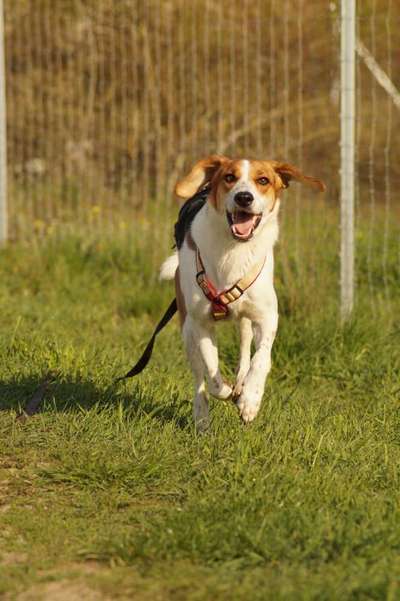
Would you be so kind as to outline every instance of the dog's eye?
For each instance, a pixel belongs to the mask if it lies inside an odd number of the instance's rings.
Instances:
[[[237,180],[236,179],[235,175],[231,173],[227,173],[224,177],[225,182],[230,183],[232,183]]]
[[[257,182],[261,185],[264,186],[268,184],[269,182],[268,178],[263,176],[263,177],[258,178]]]

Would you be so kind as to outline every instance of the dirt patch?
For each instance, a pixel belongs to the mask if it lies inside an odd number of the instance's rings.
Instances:
[[[7,566],[12,566],[25,563],[29,560],[27,554],[23,553],[12,552],[8,552],[0,555],[0,565]]]
[[[16,601],[101,601],[105,601],[110,598],[105,596],[99,592],[89,588],[86,584],[80,582],[58,581],[35,586],[16,596]]]

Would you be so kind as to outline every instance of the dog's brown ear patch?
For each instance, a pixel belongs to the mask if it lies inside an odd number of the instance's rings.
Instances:
[[[177,196],[186,200],[191,197],[200,189],[211,180],[216,171],[221,167],[221,165],[229,159],[221,155],[212,155],[202,159],[195,164],[187,175],[183,179],[178,181],[175,187],[175,193]]]
[[[280,177],[284,186],[284,187],[288,187],[291,180],[294,179],[322,192],[325,191],[326,187],[324,183],[320,180],[311,176],[305,175],[296,167],[288,163],[282,163],[275,161],[273,163],[273,167]]]

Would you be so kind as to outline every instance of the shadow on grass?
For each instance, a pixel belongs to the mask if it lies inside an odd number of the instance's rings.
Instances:
[[[173,403],[166,405],[164,401],[149,397],[148,393],[145,394],[138,382],[128,387],[125,383],[113,384],[104,389],[98,388],[93,382],[82,379],[70,379],[64,376],[60,377],[55,374],[43,377],[32,376],[4,381],[0,381],[0,411],[16,411],[17,415],[16,420],[25,421],[44,411],[48,413],[78,413],[95,407],[111,409],[118,406],[132,415],[145,415],[162,423],[174,422],[181,429],[187,428],[191,421],[188,417],[180,415],[180,410],[184,401],[176,395],[169,401]]]

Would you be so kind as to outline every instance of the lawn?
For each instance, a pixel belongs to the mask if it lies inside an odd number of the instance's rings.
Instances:
[[[326,261],[307,263],[304,252],[299,263],[285,248],[285,237],[278,250],[277,283],[282,315],[262,410],[255,423],[244,427],[231,404],[212,400],[212,425],[206,435],[195,435],[191,417],[191,378],[185,362],[177,323],[170,324],[159,338],[150,367],[137,379],[114,386],[113,379],[132,365],[173,293],[171,286],[154,282],[150,261],[136,239],[77,237],[26,246],[14,244],[0,252],[0,598],[28,600],[122,599],[153,600],[339,600],[400,599],[400,329],[398,287],[398,247],[394,237],[386,238],[384,270],[382,266],[379,237],[366,239],[360,230],[358,261],[358,301],[353,320],[341,329],[337,313],[337,253],[327,250],[338,239],[334,226],[310,245],[311,257],[324,250]],[[49,389],[42,412],[23,422],[15,418],[48,370],[57,372],[57,380]],[[231,326],[221,328],[221,359],[225,376],[232,379],[237,355],[237,335]]]

